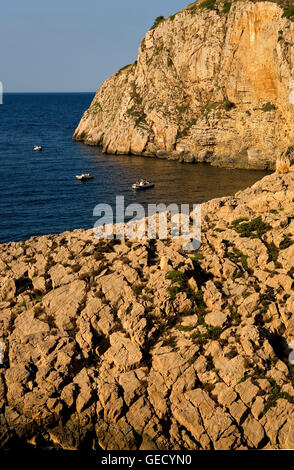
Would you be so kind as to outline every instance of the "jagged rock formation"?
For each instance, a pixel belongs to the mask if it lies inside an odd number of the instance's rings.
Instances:
[[[141,43],[138,59],[135,63],[121,70],[108,79],[99,89],[90,107],[85,113],[74,135],[74,139],[93,145],[102,145],[104,153],[154,156],[190,162],[197,161],[206,161],[218,166],[227,165],[246,168],[272,168],[277,157],[294,142],[294,100],[291,93],[293,75],[294,27],[290,10],[283,16],[285,1],[268,2],[235,1],[228,3],[212,0],[203,0],[195,3],[151,29]]]
[[[289,348],[294,332],[293,212],[294,208],[294,173],[284,175],[273,174],[232,197],[213,200],[203,205],[203,245],[196,254],[181,251],[179,241],[97,241],[91,231],[80,230],[33,238],[27,241],[0,245],[0,339],[4,360],[0,370],[0,448],[17,447],[21,442],[40,447],[126,449],[277,449],[294,448],[294,370],[289,361]]]

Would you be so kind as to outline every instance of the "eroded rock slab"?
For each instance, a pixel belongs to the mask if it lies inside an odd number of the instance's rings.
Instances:
[[[286,175],[273,174],[234,196],[206,202],[202,208],[202,246],[196,253],[182,252],[180,241],[96,241],[91,230],[79,230],[0,245],[0,278],[1,290],[0,337],[3,359],[0,369],[0,448],[10,448],[22,443],[67,449],[97,448],[130,450],[137,449],[179,450],[184,449],[293,449],[293,428],[294,404],[293,369],[289,361],[294,332],[292,282],[294,278],[293,268],[294,222],[293,172]],[[20,262],[19,271],[15,263],[16,255]]]

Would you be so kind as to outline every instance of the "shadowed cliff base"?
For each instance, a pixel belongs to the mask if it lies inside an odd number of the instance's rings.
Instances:
[[[135,63],[125,67],[108,79],[99,89],[90,107],[83,116],[73,138],[91,145],[101,145],[105,153],[153,156],[191,162],[208,162],[214,165],[244,168],[273,169],[277,158],[294,142],[293,127],[294,108],[292,65],[294,30],[294,8],[288,1],[266,2],[236,1],[229,2],[206,0],[195,3],[167,19],[159,17],[141,42],[138,58]]]
[[[195,253],[182,252],[180,242],[173,240],[139,241],[97,240],[90,229],[32,238],[26,242],[0,244],[0,339],[4,361],[0,369],[0,448],[25,447],[75,449],[217,449],[293,449],[294,404],[293,367],[288,360],[294,333],[293,301],[294,209],[294,173],[273,174],[231,197],[216,199],[203,204],[202,247]]]

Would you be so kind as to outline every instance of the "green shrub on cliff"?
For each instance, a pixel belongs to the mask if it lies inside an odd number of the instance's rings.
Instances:
[[[267,112],[271,111],[276,109],[276,106],[273,104],[269,102],[267,102],[267,103],[263,105],[262,110],[262,111]]]
[[[123,71],[132,66],[132,64],[128,64],[122,67],[122,68],[117,71],[117,75],[118,75]]]
[[[199,6],[200,8],[213,10],[217,8],[216,0],[205,0],[199,4]]]
[[[226,98],[223,103],[223,106],[226,111],[228,111],[236,107],[236,105],[232,102]]]
[[[164,16],[158,16],[155,20],[153,26],[149,29],[155,29],[161,22],[165,20]]]
[[[185,273],[183,273],[180,271],[169,271],[166,275],[166,279],[171,280],[172,283],[179,283],[181,286],[187,280],[186,277]]]
[[[132,117],[135,121],[135,126],[138,127],[145,128],[146,126],[146,115],[143,110],[136,108],[136,106],[133,106],[126,111],[127,115]]]
[[[222,13],[223,12],[225,14],[227,14],[230,10],[232,3],[230,2],[226,2],[223,7]]]
[[[291,237],[291,234],[286,235],[286,234],[283,235],[283,239],[280,243],[279,248],[282,250],[289,248],[294,243]]]
[[[89,110],[91,114],[97,114],[103,111],[101,104],[98,102],[96,102],[92,104]]]
[[[260,216],[250,221],[246,222],[241,219],[235,221],[231,224],[231,228],[241,235],[241,237],[256,238],[261,238],[261,236],[271,229],[271,226],[262,221],[262,217]]]
[[[235,108],[236,107],[235,103],[231,102],[228,98],[226,98],[221,102],[210,102],[206,104],[202,111],[204,115],[208,115],[212,110],[223,109],[224,109],[227,111],[229,111]]]
[[[293,403],[293,397],[289,396],[289,394],[281,391],[281,388],[276,382],[273,378],[267,378],[268,381],[272,387],[264,406],[263,414],[266,414],[270,408],[275,407],[279,399],[285,399],[287,400],[291,403]]]
[[[292,21],[294,21],[294,5],[292,5],[290,6],[284,10],[284,12],[282,16],[283,17],[284,17]]]
[[[287,156],[292,153],[294,152],[294,146],[292,145],[288,147],[286,152],[286,156]]]
[[[186,105],[178,105],[176,108],[178,112],[179,113],[181,114],[186,112],[188,110],[189,106],[185,104]]]
[[[195,125],[197,121],[196,119],[192,119],[192,120],[188,122],[184,129],[182,131],[178,131],[178,136],[179,138],[187,135],[192,126],[194,126]]]

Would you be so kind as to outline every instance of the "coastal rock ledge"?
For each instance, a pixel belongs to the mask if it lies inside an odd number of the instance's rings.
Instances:
[[[213,165],[262,169],[273,168],[276,158],[294,143],[294,112],[293,83],[294,26],[293,19],[294,11],[287,9],[287,0],[271,2],[234,1],[225,3],[218,0],[200,0],[167,19],[159,19],[142,40],[137,61],[114,74],[99,89],[90,107],[84,114],[73,138],[91,145],[101,146],[104,152],[111,154],[129,154],[172,159],[188,162],[209,162]]]
[[[179,241],[130,241],[118,240],[98,241],[91,230],[78,230],[0,245],[0,338],[2,363],[0,367],[0,448],[34,446],[38,448],[81,449],[174,449],[294,449],[294,367],[290,362],[294,331],[294,219],[294,173],[284,175],[272,174],[234,196],[213,200],[203,204],[202,247],[195,253],[181,252]]]

